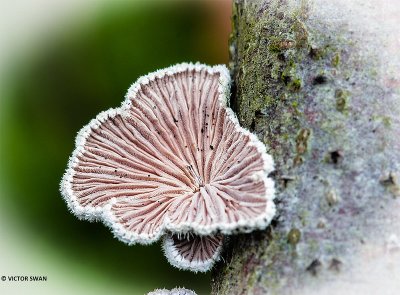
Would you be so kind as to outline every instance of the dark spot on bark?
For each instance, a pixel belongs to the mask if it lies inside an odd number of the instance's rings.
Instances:
[[[256,110],[255,112],[255,116],[259,118],[264,117],[264,115],[261,110]]]
[[[255,119],[253,119],[249,129],[251,130],[249,131],[253,132],[255,129],[255,124],[256,126]]]
[[[287,188],[290,182],[295,180],[295,178],[290,176],[283,176],[280,178],[282,182],[281,182],[284,188]]]
[[[393,185],[397,184],[397,180],[395,175],[393,174],[395,173],[388,173],[390,174],[380,180],[381,184],[387,186]]]
[[[283,19],[285,16],[286,15],[282,12],[278,12],[277,14],[277,18],[279,19]]]
[[[394,172],[390,172],[389,174],[385,176],[380,179],[380,183],[384,186],[392,193],[394,197],[400,197],[400,187],[399,182],[397,176]]]
[[[287,75],[282,75],[282,79],[285,85],[286,85],[291,81],[291,77]]]
[[[277,60],[283,61],[287,60],[286,59],[284,54],[283,53],[279,53],[281,54],[278,54],[277,58],[279,59]]]
[[[315,77],[313,81],[313,85],[318,85],[325,84],[327,81],[327,77],[323,75],[319,75]]]
[[[324,56],[324,50],[321,48],[312,47],[309,52],[309,56],[314,60],[318,60],[322,57]]]
[[[331,261],[329,266],[329,270],[333,271],[340,272],[343,263],[338,259],[337,258],[333,258]]]
[[[335,150],[330,153],[330,158],[333,164],[339,164],[343,159],[343,152],[340,150]]]
[[[320,270],[322,266],[322,263],[318,260],[320,259],[316,259],[311,262],[311,263],[306,269],[307,273],[308,272],[314,276],[316,276]]]
[[[293,163],[294,164],[292,165],[297,166],[301,165],[304,161],[303,157],[302,157],[299,155],[298,155],[294,158]]]

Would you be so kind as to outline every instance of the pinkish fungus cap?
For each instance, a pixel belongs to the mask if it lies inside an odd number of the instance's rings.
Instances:
[[[222,235],[208,236],[189,235],[191,234],[180,237],[177,235],[164,235],[163,246],[164,252],[170,264],[180,269],[189,270],[196,272],[205,272],[211,269],[215,262],[219,260],[220,253],[222,249],[224,237]]]
[[[171,290],[163,289],[157,289],[153,291],[148,293],[147,295],[196,295],[196,293],[194,291],[183,288],[175,288]]]
[[[234,112],[226,106],[229,95],[229,73],[225,66],[209,66],[198,64],[180,64],[143,76],[131,86],[121,107],[102,112],[80,131],[76,139],[76,146],[61,184],[62,194],[72,212],[84,219],[101,219],[112,229],[116,237],[129,244],[139,243],[146,244],[154,242],[167,232],[176,233],[192,232],[199,235],[211,235],[218,232],[228,234],[266,228],[275,213],[273,181],[266,176],[273,170],[273,160],[257,137],[240,126]]]

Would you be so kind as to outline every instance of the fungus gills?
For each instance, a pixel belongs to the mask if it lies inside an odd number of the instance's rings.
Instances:
[[[164,252],[170,264],[178,268],[190,270],[196,272],[207,272],[219,258],[220,253],[222,249],[224,239],[222,235],[208,236],[204,236],[190,235],[190,234],[180,238],[178,235],[165,235],[163,242],[163,246]]]
[[[273,169],[273,160],[257,137],[240,126],[236,117],[227,105],[230,79],[226,66],[207,66],[199,64],[179,64],[142,77],[131,86],[121,107],[102,112],[80,131],[76,139],[76,148],[69,161],[68,167],[61,183],[61,192],[71,211],[81,219],[101,220],[112,229],[115,236],[127,244],[147,244],[155,242],[166,233],[179,234],[193,233],[202,236],[211,236],[217,233],[228,234],[267,228],[275,212],[273,181],[267,176]],[[209,237],[199,240],[210,241],[215,238]]]
[[[196,295],[196,293],[194,291],[183,288],[175,288],[171,290],[163,289],[157,289],[153,291],[148,293],[147,295]]]

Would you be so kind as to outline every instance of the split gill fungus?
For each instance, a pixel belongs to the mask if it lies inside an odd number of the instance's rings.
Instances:
[[[61,192],[70,210],[80,218],[88,220],[100,220],[110,227],[117,238],[128,244],[150,244],[164,237],[164,252],[172,265],[194,271],[208,271],[219,257],[224,235],[266,228],[275,214],[274,195],[274,182],[267,176],[273,169],[273,160],[256,136],[240,126],[235,114],[227,105],[230,83],[229,72],[225,66],[208,66],[200,64],[182,63],[144,76],[131,86],[121,107],[102,112],[79,132],[76,139],[76,147],[69,161],[67,170],[61,182]]]
[[[203,272],[209,270],[213,265],[219,259],[223,244],[224,236],[220,234],[212,236],[186,235],[182,237],[178,235],[165,235],[163,242],[164,253],[170,264],[178,268],[189,270],[196,272]]]
[[[153,291],[148,293],[147,295],[197,295],[194,291],[183,288],[175,288],[171,290],[163,289],[157,289]]]

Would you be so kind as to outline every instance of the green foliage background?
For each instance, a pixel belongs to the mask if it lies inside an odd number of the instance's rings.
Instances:
[[[68,290],[70,283],[83,281],[88,286],[108,286],[103,288],[95,288],[97,294],[108,293],[110,288],[120,294],[142,294],[156,288],[182,286],[196,290],[201,295],[209,292],[209,275],[179,271],[169,265],[163,255],[159,244],[148,246],[128,246],[113,238],[111,232],[100,223],[91,223],[79,220],[69,212],[59,193],[59,183],[73,148],[76,133],[102,110],[119,106],[129,85],[142,75],[160,68],[184,61],[198,61],[209,64],[226,63],[225,48],[217,48],[204,25],[210,16],[203,2],[152,2],[106,9],[92,21],[77,25],[71,30],[65,29],[63,34],[52,36],[22,63],[16,60],[9,69],[7,96],[2,98],[1,117],[1,211],[9,216],[8,223],[2,223],[3,230],[21,233],[20,243],[14,255],[22,251],[29,257],[31,252],[39,252],[39,257],[48,257],[51,268],[42,267],[42,275],[48,275],[50,283],[58,271],[62,271],[65,281],[60,280],[59,287]],[[67,281],[71,273],[75,275],[73,281]],[[2,271],[7,273],[7,266],[3,264]]]

